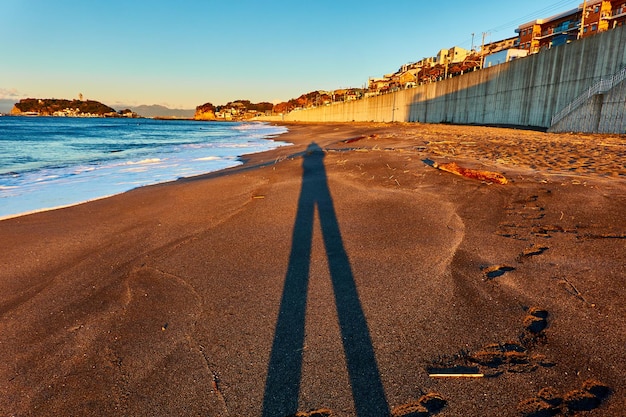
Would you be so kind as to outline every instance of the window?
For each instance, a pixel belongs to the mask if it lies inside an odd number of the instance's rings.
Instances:
[[[593,31],[597,31],[597,24],[592,24],[591,29]]]

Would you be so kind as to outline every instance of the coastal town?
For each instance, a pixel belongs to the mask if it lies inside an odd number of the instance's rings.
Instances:
[[[288,113],[292,111],[330,105],[335,102],[347,102],[399,91],[447,79],[512,61],[622,26],[626,21],[626,2],[622,0],[594,0],[581,3],[578,7],[544,18],[536,19],[520,25],[515,31],[517,35],[486,43],[489,33],[483,33],[479,36],[472,35],[472,44],[470,50],[455,46],[439,50],[436,55],[401,65],[396,71],[377,77],[370,77],[362,87],[339,88],[330,91],[320,90],[309,92],[287,101],[274,104],[266,102],[252,103],[248,100],[236,100],[223,105],[217,105],[207,102],[189,111],[189,117],[198,120],[222,120],[227,121],[246,120],[261,116]],[[143,117],[140,113],[127,109],[117,111],[105,105],[96,111],[88,111],[80,104],[83,100],[82,95],[69,106],[61,107],[67,100],[58,100],[51,111],[49,99],[25,99],[16,104],[10,114],[17,115],[71,117]]]
[[[508,62],[534,54],[622,26],[626,21],[626,3],[622,0],[597,0],[583,2],[576,8],[564,11],[555,15],[530,21],[519,26],[515,31],[516,35],[500,40],[484,43],[488,33],[481,33],[481,45],[474,45],[474,33],[470,50],[455,46],[439,50],[435,56],[424,58],[418,61],[404,64],[395,72],[368,79],[366,88],[349,88],[308,93],[286,103],[278,103],[274,109],[275,114],[339,102],[356,100],[397,91],[439,81]]]
[[[470,50],[455,46],[439,50],[435,56],[427,57],[415,62],[406,63],[394,72],[378,77],[372,77],[367,80],[367,85],[361,88],[342,88],[329,91],[320,90],[307,93],[288,101],[275,104],[271,110],[272,114],[284,114],[292,111],[330,105],[335,102],[348,102],[416,87],[424,84],[436,82],[505,63],[531,55],[622,26],[626,21],[626,3],[622,0],[598,0],[582,2],[577,8],[564,11],[555,15],[530,21],[519,26],[515,31],[516,35],[495,41],[485,43],[488,33],[481,33],[480,45],[474,45],[474,34],[472,34],[472,45]],[[211,103],[207,103],[197,108],[196,118],[232,120],[249,118],[257,116],[259,112],[235,107],[223,107],[212,115],[210,111]]]

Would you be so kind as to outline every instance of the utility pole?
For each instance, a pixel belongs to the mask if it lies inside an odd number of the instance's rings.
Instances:
[[[475,33],[471,33],[472,38],[471,51],[474,52],[474,37]]]
[[[481,54],[480,52],[481,57],[480,66],[481,70],[483,68],[484,60],[484,54],[485,38],[487,34],[486,32],[483,32],[482,35]]]
[[[580,39],[583,37],[584,31],[584,24],[586,12],[586,0],[583,1],[583,6],[581,16],[580,29],[579,27],[578,39]]]

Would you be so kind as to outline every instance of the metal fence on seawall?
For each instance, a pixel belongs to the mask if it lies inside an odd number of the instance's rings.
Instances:
[[[587,100],[595,95],[604,93],[610,90],[625,79],[626,79],[626,67],[608,79],[602,79],[588,89],[567,106],[552,117],[551,126],[557,123],[573,111],[582,105]]]

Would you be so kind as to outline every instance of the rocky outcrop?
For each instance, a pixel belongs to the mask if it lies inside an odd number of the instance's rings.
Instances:
[[[215,110],[215,106],[211,103],[206,103],[197,107],[194,116],[194,120],[216,120]]]
[[[89,115],[100,116],[111,115],[115,115],[116,111],[112,108],[94,100],[77,100],[55,99],[40,99],[29,98],[23,99],[16,103],[11,111],[11,115],[32,114],[45,116],[60,115],[72,116]]]

